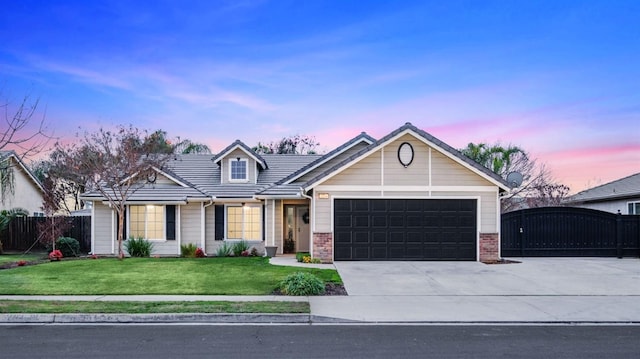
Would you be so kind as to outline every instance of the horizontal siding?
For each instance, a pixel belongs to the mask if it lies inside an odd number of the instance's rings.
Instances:
[[[384,147],[384,184],[392,186],[413,185],[429,185],[429,148],[424,142],[417,140],[414,136],[406,135],[390,143]],[[413,148],[414,154],[413,160],[409,166],[405,168],[400,162],[398,158],[398,149],[405,142],[410,144]]]
[[[205,253],[210,254],[215,253],[215,248],[217,248],[215,241],[215,207],[212,205],[208,206],[205,210],[206,211],[205,216]]]
[[[170,240],[166,241],[158,240],[152,240],[153,248],[152,255],[169,256],[179,256],[179,248],[177,240]]]
[[[381,185],[381,156],[379,150],[364,158],[354,164],[349,168],[323,183],[326,185]]]
[[[93,241],[94,243],[94,254],[104,255],[108,255],[112,254],[112,242],[115,230],[112,226],[112,211],[108,206],[104,205],[100,202],[93,202],[94,206],[93,212],[95,216],[93,220],[94,228],[91,229],[94,235]]]
[[[490,182],[463,166],[439,152],[435,150],[432,150],[431,158],[432,162],[431,166],[432,170],[432,186],[494,186]]]
[[[186,205],[180,206],[180,224],[181,244],[185,245],[191,243],[201,247],[201,203],[190,203]]]

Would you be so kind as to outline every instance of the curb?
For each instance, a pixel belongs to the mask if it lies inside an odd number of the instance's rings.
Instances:
[[[15,314],[0,314],[0,323],[4,324],[11,323],[36,324],[87,323],[132,323],[221,323],[238,324],[242,323],[277,324],[307,324],[311,323],[311,314],[204,314],[196,313],[174,314],[170,313],[164,314],[27,314],[17,313]]]

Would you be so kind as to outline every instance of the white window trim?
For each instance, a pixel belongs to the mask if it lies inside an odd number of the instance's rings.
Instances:
[[[245,230],[245,223],[244,212],[243,210],[242,225],[242,238],[229,238],[227,237],[229,225],[228,222],[228,208],[231,207],[242,208],[243,206],[238,204],[226,204],[224,212],[225,220],[224,218],[225,230],[224,241],[234,242],[238,242],[243,240],[247,242],[258,243],[262,242],[263,235],[264,231],[264,227],[262,219],[259,221],[260,225],[260,231],[259,235],[260,239],[246,239],[244,234]],[[260,208],[260,214],[262,218],[264,209],[261,204],[245,204],[244,206],[249,207],[255,207]]]
[[[249,182],[249,172],[248,159],[246,158],[241,158],[237,157],[239,158],[230,158],[228,161],[228,180],[229,182],[240,183],[245,183]],[[233,179],[232,176],[232,163],[235,162],[245,162],[246,176],[244,179]]]
[[[164,216],[163,223],[163,238],[148,238],[147,233],[147,229],[148,225],[147,220],[146,209],[145,212],[145,235],[144,239],[157,242],[163,241],[167,241],[166,236],[166,230],[167,232],[166,225],[167,225],[166,220],[166,205],[150,204],[150,205],[163,207],[163,212]],[[127,229],[126,238],[127,240],[130,236],[131,223],[130,225],[131,214],[130,216],[131,210],[130,211],[131,205],[127,205],[127,220],[126,227]],[[134,206],[145,206],[145,210],[147,205],[132,205]]]
[[[629,206],[634,204],[634,210],[636,206],[635,205],[640,204],[640,201],[630,201],[628,202],[626,207],[628,216],[629,215],[640,215],[640,213],[631,213],[629,210]]]

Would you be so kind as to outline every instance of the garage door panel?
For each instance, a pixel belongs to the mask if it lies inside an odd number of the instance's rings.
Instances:
[[[456,199],[452,200],[438,199],[335,199],[334,216],[335,260],[476,260],[477,225],[477,200]]]

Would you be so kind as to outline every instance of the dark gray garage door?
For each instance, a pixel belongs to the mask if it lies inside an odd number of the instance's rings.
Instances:
[[[476,200],[458,199],[336,199],[334,203],[334,238],[335,260],[476,260],[477,212]]]

